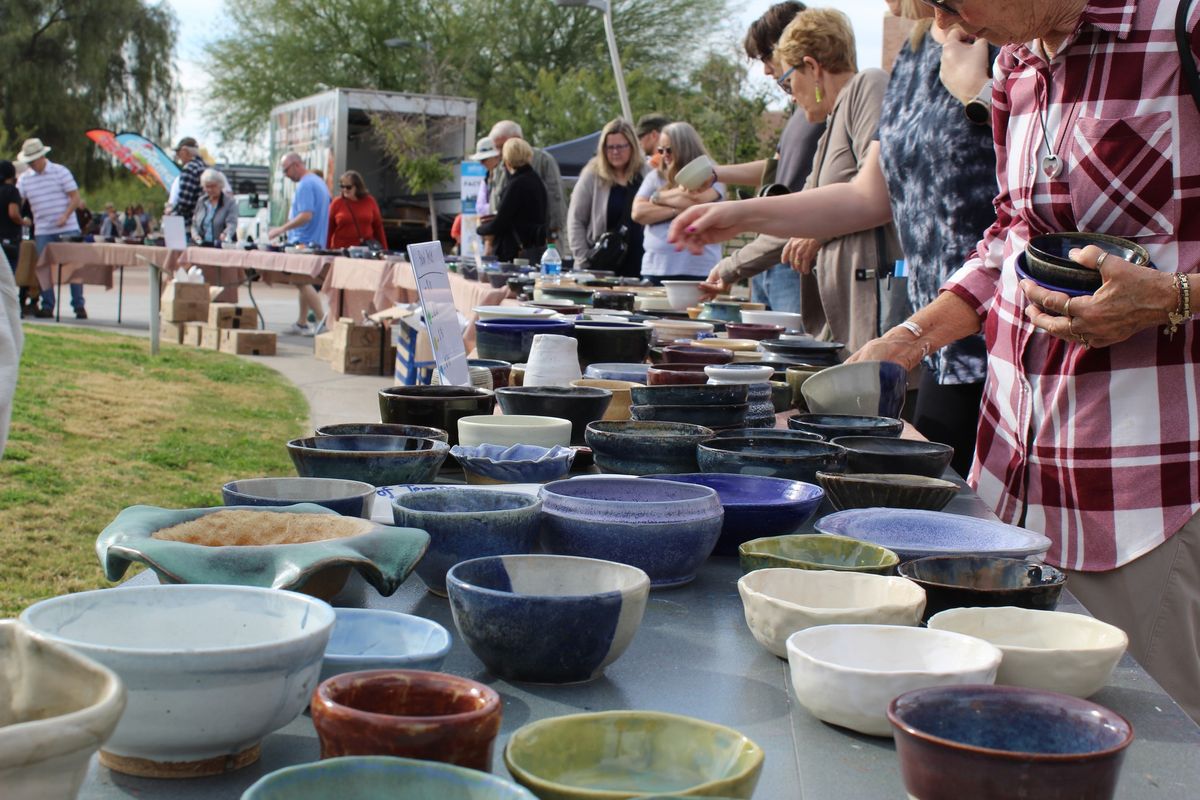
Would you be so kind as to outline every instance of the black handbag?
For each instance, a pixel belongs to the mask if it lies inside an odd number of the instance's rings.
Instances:
[[[347,205],[347,209],[353,221],[358,236],[360,240],[361,246],[367,247],[371,252],[376,253],[384,250],[382,243],[377,240],[364,238],[361,231],[357,217],[352,208]]]
[[[621,223],[615,230],[606,231],[588,251],[587,255],[588,265],[593,268],[604,270],[615,270],[622,264],[629,250],[629,226]]]

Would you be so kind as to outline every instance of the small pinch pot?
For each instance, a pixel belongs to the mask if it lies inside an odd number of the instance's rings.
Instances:
[[[748,400],[748,387],[744,385],[718,385],[700,384],[642,386],[631,388],[631,399],[635,405],[685,405],[702,406],[740,404],[746,404]]]
[[[726,325],[726,332],[731,339],[749,339],[759,341],[777,339],[785,332],[785,328],[778,325],[742,322],[731,322]]]
[[[113,588],[55,597],[34,604],[21,613],[20,621],[38,635],[109,667],[128,688],[128,703],[119,723],[100,753],[100,763],[118,772],[147,777],[190,778],[236,770],[258,761],[261,739],[295,719],[303,710],[317,679],[334,620],[333,608],[321,601],[298,593],[242,586],[168,585]]]
[[[738,554],[738,547],[750,537],[763,534],[775,535],[792,533],[804,525],[818,508],[824,495],[820,488],[808,483],[764,476],[714,473],[693,473],[670,475],[655,475],[656,479],[707,486],[717,492],[724,512],[722,531],[713,555],[731,556]]]
[[[713,431],[707,427],[683,423],[639,421],[599,421],[588,424],[585,434],[586,445],[592,449],[597,467],[603,472],[638,475],[651,475],[664,472],[673,473],[698,471],[696,456],[697,445],[713,437]]]
[[[802,413],[789,416],[787,422],[789,429],[817,434],[827,441],[844,436],[865,436],[895,438],[901,435],[904,425],[903,420],[889,417],[831,414]],[[789,368],[788,373],[790,378],[793,369]]]
[[[691,581],[699,567],[711,553],[720,534],[723,515],[720,500],[713,488],[691,484],[612,476],[560,480],[543,486],[540,492],[543,506],[542,548],[548,553],[614,561],[635,566],[648,574],[654,588],[681,585]]]
[[[650,796],[641,788],[654,786],[653,793],[687,797],[722,797],[750,800],[758,780],[764,757],[762,748],[734,729],[689,717],[658,712],[621,710],[568,715],[544,719],[523,726],[512,734],[504,751],[505,764],[515,781],[531,789],[541,800],[617,800]]]
[[[865,361],[829,367],[808,378],[800,388],[809,412],[821,414],[838,414],[898,417],[904,403],[907,386],[907,371],[897,363],[881,361]]]
[[[502,705],[498,692],[476,681],[444,673],[416,670],[376,670],[338,675],[320,683],[312,694],[311,707],[312,721],[319,737],[321,759],[343,756],[389,755],[443,762],[487,772],[491,767],[493,742],[501,727]]]
[[[940,511],[959,493],[959,486],[951,481],[918,475],[865,473],[854,474],[819,472],[816,478],[828,495],[835,509],[886,507],[920,509]]]
[[[570,443],[580,445],[584,444],[584,433],[588,423],[602,419],[612,399],[612,392],[603,388],[570,386],[522,386],[497,389],[495,393],[504,415],[537,415],[569,420],[571,424]]]
[[[506,361],[510,363],[527,363],[535,336],[539,334],[551,334],[571,336],[574,328],[574,322],[563,319],[542,319],[525,317],[518,319],[496,319],[478,320],[475,324],[477,352],[481,358]]]
[[[401,495],[391,500],[396,524],[425,530],[430,536],[430,548],[416,566],[416,572],[432,593],[446,596],[446,573],[458,562],[484,556],[531,553],[536,549],[541,525],[540,514],[542,504],[537,498],[514,492],[488,491],[466,488],[447,488]]]
[[[643,385],[639,382],[593,378],[583,378],[571,382],[571,386],[599,388],[611,391],[612,397],[602,419],[607,420],[626,420],[630,419],[631,389]]]
[[[870,735],[885,737],[893,735],[887,714],[890,702],[898,695],[914,689],[947,685],[992,684],[1003,654],[996,647],[980,639],[950,632],[895,625],[835,624],[812,627],[792,633],[786,644],[792,683],[797,700],[820,720]]]
[[[743,425],[749,405],[745,403],[738,404],[706,405],[631,405],[631,417],[635,420],[677,422],[704,426],[716,429]]]
[[[706,364],[698,363],[665,363],[651,366],[646,372],[646,382],[648,386],[691,384],[707,384],[708,377],[704,371]]]
[[[942,556],[919,559],[900,565],[898,573],[924,587],[927,597],[925,619],[950,608],[1011,606],[1041,610],[1055,610],[1067,578],[1064,572],[1051,566],[1019,559],[970,556]]]
[[[699,445],[697,449],[697,460],[700,471],[771,476],[814,483],[817,471],[839,471],[845,468],[846,453],[844,449],[834,444],[819,442],[750,436],[742,438],[717,438]]]
[[[298,503],[313,503],[345,516],[370,518],[371,502],[375,489],[373,485],[357,481],[323,478],[282,477],[270,478],[245,479],[228,482],[222,488],[222,499],[226,506],[268,506],[275,507]]]
[[[1129,639],[1122,629],[1085,615],[1065,612],[1035,610],[1012,607],[991,608],[957,608],[940,612],[929,619],[928,628],[956,632],[977,637],[996,645],[1005,654],[996,681],[1000,683],[1085,697],[1092,695],[1106,685],[1113,669],[1126,650]]]
[[[429,439],[411,437],[362,435],[358,436],[321,436],[290,440],[286,447],[300,477],[336,478],[360,481],[378,486],[408,483],[426,483],[434,478],[449,452],[449,445],[445,442]]]
[[[311,503],[281,507],[233,507],[173,510],[137,505],[122,510],[97,538],[96,551],[108,581],[119,581],[133,561],[149,565],[163,584],[233,584],[295,590],[327,600],[340,592],[352,568],[385,597],[395,592],[425,552],[430,539],[424,531],[378,524],[365,519],[348,518]]]
[[[506,680],[554,684],[590,681],[600,676],[606,667],[622,655],[639,627],[649,595],[650,579],[642,569],[616,562],[556,555],[508,555],[467,560],[454,566],[446,577],[454,623],[469,648],[492,673]]]
[[[1005,800],[1018,797],[1033,800],[1110,800],[1115,794],[1125,751],[1135,736],[1131,724],[1120,715],[1100,705],[1066,695],[1005,686],[946,686],[925,688],[904,693],[890,702],[887,716],[894,729],[896,749],[904,784],[909,796],[921,800]]]
[[[126,689],[118,676],[112,670],[63,646],[38,637],[15,620],[1,620],[0,627],[0,721],[0,781],[5,797],[14,800],[34,800],[75,797],[84,779],[91,757],[113,732],[126,705]]]
[[[669,364],[673,363],[696,364],[727,364],[732,362],[734,358],[734,351],[723,348],[703,347],[693,345],[668,345],[662,349],[662,361]]]
[[[774,568],[788,568],[804,570],[831,570],[886,575],[892,575],[900,561],[897,554],[885,548],[845,537],[825,534],[790,534],[752,539],[743,543],[738,547],[739,563],[744,572]]]
[[[596,362],[616,360],[635,363],[645,360],[654,330],[646,324],[634,322],[614,322],[591,320],[583,320],[575,323],[573,336],[578,340],[578,356],[581,368]]]
[[[383,756],[346,756],[286,767],[264,776],[246,790],[240,800],[382,800],[428,800],[433,797],[448,800],[537,800],[527,790],[508,781],[476,770],[430,761]]]
[[[924,591],[917,585],[903,578],[854,572],[768,568],[749,572],[739,579],[738,586],[747,625],[757,641],[773,654],[781,658],[787,658],[786,640],[794,632],[812,627],[833,624],[866,624],[914,626],[919,624],[925,603]]]
[[[954,449],[949,445],[935,442],[873,436],[843,436],[833,439],[832,443],[845,448],[847,453],[847,471],[853,473],[921,475],[932,478],[940,478],[946,471],[954,455]]]
[[[469,447],[457,444],[450,452],[462,467],[468,485],[491,485],[521,483],[543,483],[567,477],[577,452],[574,448],[559,446],[548,448],[532,445],[502,445],[483,444]]]
[[[323,658],[320,680],[344,673],[380,669],[414,669],[438,671],[451,647],[450,633],[440,624],[422,617],[381,609],[335,608],[336,621]]]
[[[495,397],[491,390],[473,387],[439,386],[392,386],[379,391],[380,418],[386,423],[404,423],[436,428],[445,432],[447,436],[445,441],[450,445],[458,444],[458,420],[465,416],[492,414],[495,404]]]
[[[315,436],[377,435],[426,438],[444,442],[448,441],[447,431],[437,428],[416,425],[380,423],[339,423],[320,427],[315,430]]]

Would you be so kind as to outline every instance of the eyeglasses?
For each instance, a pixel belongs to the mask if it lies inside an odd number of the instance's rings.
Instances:
[[[672,148],[668,146],[669,147],[657,147],[655,151],[659,154],[663,154],[670,155],[672,154]]]
[[[630,149],[630,145],[627,143],[620,143],[622,144],[609,145],[605,145],[604,149],[609,152],[619,152]]]
[[[960,16],[960,12],[951,6],[947,0],[923,0],[927,5],[948,15],[956,17]],[[961,5],[961,0],[959,0],[959,4]]]
[[[796,67],[792,66],[785,71],[776,81],[779,87],[785,92],[791,94],[790,77],[796,69]]]
[[[356,187],[352,184],[340,184],[340,188],[344,190],[349,189],[353,189]]]

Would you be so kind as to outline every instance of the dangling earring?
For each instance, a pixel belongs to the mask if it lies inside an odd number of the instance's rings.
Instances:
[[[818,103],[822,103],[823,97],[821,90],[820,85],[815,85],[815,101]]]

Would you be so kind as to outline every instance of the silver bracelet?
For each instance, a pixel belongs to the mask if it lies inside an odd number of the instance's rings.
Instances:
[[[898,326],[912,333],[915,338],[919,339],[923,337],[924,333],[923,329],[918,324],[911,320],[906,320],[899,323]]]

